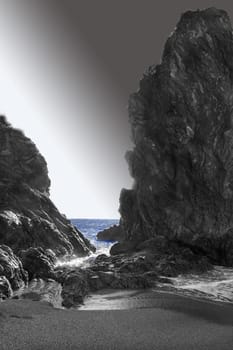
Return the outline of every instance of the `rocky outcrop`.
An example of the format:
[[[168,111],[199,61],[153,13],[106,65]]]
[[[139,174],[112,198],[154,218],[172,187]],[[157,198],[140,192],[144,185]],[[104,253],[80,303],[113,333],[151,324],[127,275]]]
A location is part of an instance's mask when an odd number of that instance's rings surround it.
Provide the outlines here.
[[[68,308],[82,303],[85,296],[87,296],[89,289],[86,272],[82,271],[77,271],[79,270],[75,271],[72,271],[68,273],[62,285],[62,290],[61,295],[63,299],[63,306],[67,307]]]
[[[155,281],[158,277],[156,273],[150,275],[150,274],[134,271],[136,272],[128,271],[118,271],[118,269],[110,268],[109,269],[110,262],[105,262],[103,270],[103,265],[96,265],[84,270],[77,268],[74,269],[65,267],[56,271],[56,279],[61,283],[62,287],[61,295],[62,299],[62,305],[68,308],[78,306],[83,303],[86,296],[91,293],[99,290],[114,289],[143,289],[151,287],[155,284]],[[122,257],[117,261],[121,265],[122,263]],[[111,263],[112,268],[115,265]]]
[[[20,260],[13,252],[10,248],[4,245],[0,245],[0,293],[8,297],[12,295],[12,290],[16,290],[26,285],[28,281],[28,273],[24,269]]]
[[[176,28],[166,42],[160,65],[150,67],[141,80],[139,90],[129,98],[129,116],[132,129],[132,137],[135,147],[126,156],[134,182],[132,190],[122,190],[120,200],[121,225],[126,235],[125,241],[118,244],[118,251],[137,250],[142,243],[158,236],[162,236],[181,247],[190,249],[193,253],[206,256],[214,263],[233,266],[233,96],[233,39],[232,28],[229,17],[225,11],[210,8],[205,10],[189,11],[183,14]]]
[[[5,276],[0,276],[0,301],[5,299],[8,298],[12,297],[13,293],[11,286],[8,280]]]
[[[55,277],[54,276],[54,269],[56,261],[56,257],[55,253],[51,250],[49,249],[45,250],[41,248],[28,248],[30,249],[20,251],[19,256],[22,262],[23,268],[28,272],[29,278],[30,280],[36,278],[41,278],[46,279]]]
[[[207,258],[200,255],[195,254],[188,248],[181,247],[175,243],[168,242],[164,237],[158,237],[148,242],[144,242],[139,252],[128,254],[119,254],[112,256],[100,255],[85,269],[76,267],[62,266],[55,267],[54,276],[55,280],[61,284],[62,305],[67,308],[80,306],[89,294],[100,290],[117,289],[133,289],[138,290],[142,289],[155,288],[161,283],[168,285],[171,289],[172,281],[171,277],[189,272],[194,273],[201,273],[213,269]]]
[[[87,255],[90,251],[95,249],[90,243],[63,215],[61,215],[49,198],[49,193],[50,181],[48,175],[47,164],[37,149],[34,143],[29,139],[19,130],[12,128],[3,116],[0,116],[0,244],[5,244],[12,248],[17,254],[20,250],[25,249],[41,247],[43,249],[51,249],[59,256],[70,255],[75,254],[79,256]]]
[[[97,239],[100,241],[115,241],[122,240],[125,238],[125,234],[122,228],[122,226],[118,225],[114,225],[97,233]]]

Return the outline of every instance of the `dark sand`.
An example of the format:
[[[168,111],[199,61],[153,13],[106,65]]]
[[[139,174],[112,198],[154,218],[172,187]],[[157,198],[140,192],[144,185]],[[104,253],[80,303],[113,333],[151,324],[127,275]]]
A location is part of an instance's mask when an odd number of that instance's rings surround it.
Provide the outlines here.
[[[150,295],[144,293],[148,301],[148,306],[144,305],[141,309],[132,308],[128,310],[103,310],[93,311],[63,310],[55,309],[45,303],[27,300],[10,300],[0,303],[0,350],[51,350],[55,349],[68,350],[87,349],[112,350],[123,349],[142,350],[146,349],[151,350],[229,350],[233,349],[233,308],[231,304],[223,304],[204,301],[163,293],[154,293]]]

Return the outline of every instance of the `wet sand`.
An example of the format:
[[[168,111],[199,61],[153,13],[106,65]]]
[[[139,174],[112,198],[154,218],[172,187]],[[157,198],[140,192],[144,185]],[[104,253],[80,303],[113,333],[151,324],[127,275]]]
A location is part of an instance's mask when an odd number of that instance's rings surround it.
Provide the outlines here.
[[[138,303],[139,309],[135,306],[130,309],[112,310],[67,310],[55,309],[46,303],[28,300],[10,300],[0,303],[0,350],[6,350],[58,350],[75,350],[79,349],[102,350],[128,350],[205,350],[232,350],[233,338],[233,308],[231,304],[217,303],[193,299],[166,293],[153,293],[143,293],[137,299],[144,298],[144,304]]]

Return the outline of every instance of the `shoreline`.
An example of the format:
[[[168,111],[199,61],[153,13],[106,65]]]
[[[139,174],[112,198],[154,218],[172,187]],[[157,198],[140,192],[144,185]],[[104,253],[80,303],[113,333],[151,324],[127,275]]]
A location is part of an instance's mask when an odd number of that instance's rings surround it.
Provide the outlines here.
[[[103,310],[56,309],[47,303],[28,300],[7,300],[0,303],[0,350],[27,350],[31,349],[38,350],[48,349],[52,350],[97,349],[106,349],[110,350],[131,349],[145,350],[154,349],[158,350],[162,349],[183,350],[191,349],[196,350],[215,349],[228,350],[232,347],[233,337],[233,306],[225,303],[202,300],[198,300],[184,296],[179,296],[169,293],[153,292],[153,305],[139,309]],[[151,298],[147,298],[148,303]]]
[[[130,309],[153,308],[154,299],[160,294],[168,295],[186,298],[198,301],[209,302],[229,305],[229,307],[233,307],[233,302],[232,300],[217,298],[213,295],[199,290],[176,288],[172,285],[166,285],[144,289],[114,289],[109,288],[101,289],[97,291],[89,293],[84,299],[84,302],[78,306],[74,306],[67,309],[84,310],[105,310]],[[43,289],[33,289],[27,288],[16,291],[10,299],[27,300],[50,303],[55,309],[65,309],[67,308],[62,306],[62,297],[57,291],[57,283],[53,286],[49,285],[49,289],[46,290],[47,286],[42,285]]]
[[[170,291],[165,289],[157,289],[151,288],[151,289],[129,290],[105,289],[92,293],[86,297],[85,302],[80,307],[74,308],[75,310],[86,311],[93,310],[91,311],[106,310],[128,310],[137,309],[152,308],[156,307],[158,298],[164,296],[167,298],[182,298],[196,302],[200,302],[214,304],[221,306],[222,305],[226,305],[233,308],[233,303],[229,301],[217,300],[209,298],[204,296],[204,294],[199,296],[197,294],[193,293],[188,294],[173,290]]]

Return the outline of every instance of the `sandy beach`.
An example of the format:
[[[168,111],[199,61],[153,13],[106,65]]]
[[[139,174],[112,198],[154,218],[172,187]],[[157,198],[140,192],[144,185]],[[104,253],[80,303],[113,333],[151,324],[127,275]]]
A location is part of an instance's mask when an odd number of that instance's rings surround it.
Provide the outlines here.
[[[186,350],[231,350],[233,342],[233,307],[229,304],[209,302],[165,293],[153,293],[153,300],[152,307],[138,309],[118,310],[69,310],[55,309],[48,304],[29,300],[10,300],[0,303],[0,350],[38,350],[47,349],[51,350],[104,349],[112,350],[127,349]]]

